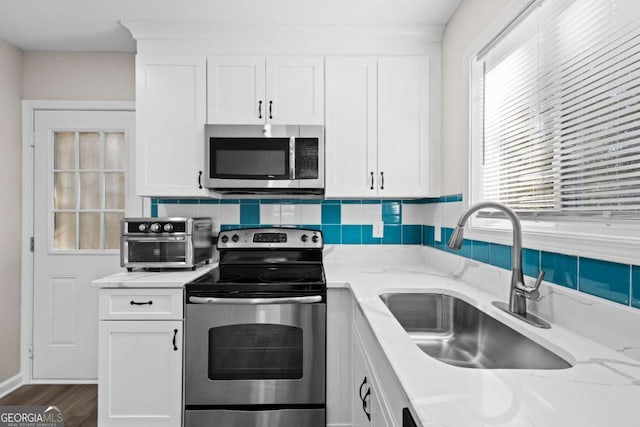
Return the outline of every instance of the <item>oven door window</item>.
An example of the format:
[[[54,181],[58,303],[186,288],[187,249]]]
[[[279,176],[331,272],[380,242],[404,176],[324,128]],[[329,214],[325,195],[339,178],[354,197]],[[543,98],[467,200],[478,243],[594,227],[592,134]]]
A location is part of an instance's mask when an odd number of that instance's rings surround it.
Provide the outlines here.
[[[186,262],[186,249],[187,241],[150,241],[152,240],[142,241],[130,240],[127,242],[128,250],[128,262],[140,263],[155,262],[160,262],[164,263],[171,262],[178,262],[182,263]]]
[[[212,380],[256,380],[279,379],[302,379],[303,367],[303,329],[285,325],[259,323],[261,324],[242,324],[217,327],[209,329],[209,358],[208,377]]]
[[[210,138],[210,157],[210,178],[231,179],[290,180],[290,138]]]

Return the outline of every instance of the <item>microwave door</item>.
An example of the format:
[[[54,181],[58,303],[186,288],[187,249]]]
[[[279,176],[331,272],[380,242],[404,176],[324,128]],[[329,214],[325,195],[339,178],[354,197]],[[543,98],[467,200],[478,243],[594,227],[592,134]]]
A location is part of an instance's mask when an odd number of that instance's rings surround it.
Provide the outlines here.
[[[210,178],[214,187],[223,188],[288,188],[294,186],[291,177],[293,167],[292,158],[295,152],[292,153],[291,138],[283,137],[279,138],[227,137],[211,137],[210,142]]]

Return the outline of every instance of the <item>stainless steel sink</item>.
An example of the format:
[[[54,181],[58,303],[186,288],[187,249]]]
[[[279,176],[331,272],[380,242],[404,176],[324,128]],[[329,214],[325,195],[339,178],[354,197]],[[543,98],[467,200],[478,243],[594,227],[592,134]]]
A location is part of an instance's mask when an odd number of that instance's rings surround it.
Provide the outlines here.
[[[427,354],[447,364],[462,367],[488,369],[565,369],[573,366],[565,360],[542,346],[462,300],[449,295],[432,293],[387,293],[379,296],[418,347]]]

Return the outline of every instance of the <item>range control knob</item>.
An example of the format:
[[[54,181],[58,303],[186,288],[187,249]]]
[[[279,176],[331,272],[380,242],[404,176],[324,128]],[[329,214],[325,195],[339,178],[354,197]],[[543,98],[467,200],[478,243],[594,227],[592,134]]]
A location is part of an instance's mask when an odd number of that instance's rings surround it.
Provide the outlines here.
[[[145,223],[141,223],[140,225],[139,223],[138,230],[141,232],[146,232],[148,228],[148,225]]]
[[[150,230],[152,232],[156,232],[160,231],[161,227],[159,223],[153,223],[152,225],[151,223]]]
[[[221,240],[222,243],[227,243],[229,239],[227,235],[223,235],[220,240]]]
[[[163,228],[165,232],[169,232],[173,231],[174,228],[172,224],[170,223],[166,223]]]
[[[315,243],[316,243],[320,240],[319,239],[318,235],[314,235],[312,238],[312,242]]]
[[[307,242],[308,240],[308,236],[307,234],[303,234],[301,237],[302,242]]]
[[[240,237],[236,234],[235,233],[232,237],[232,241],[234,242],[238,242],[239,238]]]

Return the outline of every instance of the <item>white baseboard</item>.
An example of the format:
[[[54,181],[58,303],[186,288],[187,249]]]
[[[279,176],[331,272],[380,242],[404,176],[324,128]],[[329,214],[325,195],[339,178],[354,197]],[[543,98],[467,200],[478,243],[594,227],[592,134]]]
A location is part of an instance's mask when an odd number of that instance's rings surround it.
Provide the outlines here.
[[[22,385],[22,374],[18,374],[6,380],[0,384],[0,398],[5,396]]]

